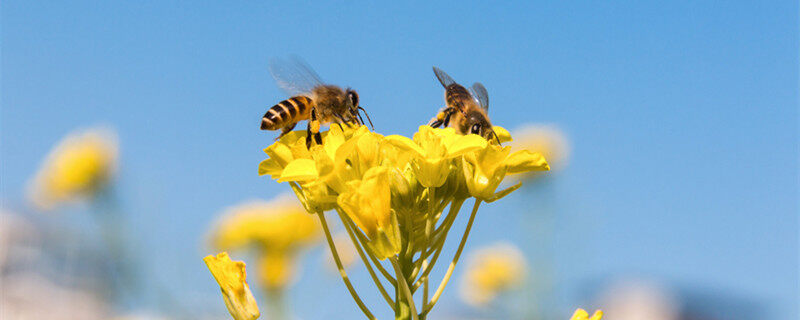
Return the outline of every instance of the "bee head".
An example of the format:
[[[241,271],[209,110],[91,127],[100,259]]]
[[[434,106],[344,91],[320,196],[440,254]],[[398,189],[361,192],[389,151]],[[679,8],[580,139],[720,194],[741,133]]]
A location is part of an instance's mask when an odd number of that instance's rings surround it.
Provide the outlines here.
[[[467,124],[469,129],[468,133],[478,135],[490,141],[495,138],[499,145],[499,139],[492,128],[492,126],[488,119],[483,113],[477,112],[470,112],[467,117],[468,121]]]
[[[363,118],[361,116],[359,110],[363,111],[367,118],[371,126],[372,126],[371,120],[364,109],[364,108],[359,105],[359,98],[357,93],[353,90],[348,88],[345,93],[346,95],[346,104],[348,109],[350,113],[351,118],[356,120],[360,124],[364,124]]]
[[[346,93],[346,102],[348,109],[349,109],[355,113],[356,112],[359,105],[359,100],[358,95],[355,91],[351,89],[347,89],[345,95]]]

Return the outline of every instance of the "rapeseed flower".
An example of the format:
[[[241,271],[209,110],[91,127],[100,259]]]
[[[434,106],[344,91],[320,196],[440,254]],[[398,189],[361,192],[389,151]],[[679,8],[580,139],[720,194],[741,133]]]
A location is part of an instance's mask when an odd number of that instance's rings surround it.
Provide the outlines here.
[[[29,191],[32,202],[41,209],[50,209],[62,203],[76,200],[92,198],[111,181],[117,168],[118,145],[115,133],[107,129],[94,129],[70,133],[50,152],[31,182]]]
[[[279,182],[288,182],[307,213],[317,215],[342,278],[355,301],[368,318],[375,318],[361,300],[347,276],[327,224],[326,211],[336,211],[379,291],[395,312],[398,319],[415,319],[426,316],[437,302],[452,273],[462,251],[480,203],[495,201],[517,189],[519,184],[498,192],[498,187],[509,174],[549,170],[546,160],[541,154],[524,150],[512,152],[511,147],[502,147],[474,134],[460,135],[450,128],[440,129],[421,126],[411,139],[399,135],[384,136],[359,125],[332,125],[329,131],[322,133],[322,144],[306,148],[306,131],[297,131],[286,134],[264,150],[268,157],[259,164],[259,175],[268,175]],[[428,299],[429,277],[462,204],[470,197],[476,198],[468,224],[462,235],[459,247],[435,293]],[[500,127],[493,127],[501,142],[512,141],[509,132]],[[418,289],[424,291],[422,304],[418,313],[413,296]],[[386,291],[379,275],[395,289]],[[382,264],[388,261],[392,266],[393,273]],[[388,296],[393,290],[396,298]]]
[[[236,320],[250,320],[257,319],[260,315],[259,309],[246,281],[246,276],[245,263],[241,261],[232,261],[226,252],[222,252],[215,256],[211,255],[205,257],[204,261],[219,285],[227,308],[231,315]]]
[[[500,243],[476,250],[467,264],[461,287],[461,296],[468,303],[475,306],[484,306],[491,302],[500,294],[521,285],[527,271],[527,266],[522,252],[516,247],[508,243]]]

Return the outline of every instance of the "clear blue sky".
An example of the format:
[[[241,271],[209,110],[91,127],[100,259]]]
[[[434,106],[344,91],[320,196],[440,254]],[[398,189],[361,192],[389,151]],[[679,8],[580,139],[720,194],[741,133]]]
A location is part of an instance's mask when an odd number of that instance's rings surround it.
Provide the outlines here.
[[[221,311],[222,303],[201,258],[208,253],[200,241],[219,209],[250,198],[269,198],[290,188],[256,175],[257,165],[275,134],[258,131],[258,122],[267,107],[284,98],[268,74],[267,61],[272,57],[300,54],[329,82],[356,87],[379,132],[410,134],[442,105],[442,90],[429,68],[435,64],[463,83],[482,81],[491,93],[493,122],[511,129],[527,122],[558,123],[574,143],[570,167],[559,176],[555,192],[563,215],[570,217],[556,233],[571,235],[560,245],[564,285],[575,297],[588,280],[630,273],[749,298],[769,312],[764,319],[798,319],[798,9],[796,1],[742,2],[697,1],[592,3],[564,2],[416,4],[322,4],[287,1],[229,5],[161,2],[132,3],[4,1],[2,8],[2,199],[6,206],[20,209],[24,185],[50,147],[71,129],[98,124],[111,124],[119,131],[122,153],[120,187],[143,251],[149,251],[161,264],[147,267],[169,281],[187,303],[202,301],[210,310]],[[340,313],[358,315],[339,280],[320,274],[319,258],[307,259],[306,277],[293,291],[293,301],[303,319]],[[507,229],[520,233],[504,215],[519,209],[525,197],[487,206],[479,219],[472,246],[507,238]],[[455,286],[447,292],[444,309],[459,308]],[[308,298],[321,301],[308,309]]]

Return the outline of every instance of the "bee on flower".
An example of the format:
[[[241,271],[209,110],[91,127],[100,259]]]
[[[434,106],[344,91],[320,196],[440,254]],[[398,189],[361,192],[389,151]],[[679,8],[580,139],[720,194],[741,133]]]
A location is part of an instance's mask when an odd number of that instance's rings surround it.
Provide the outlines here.
[[[490,143],[483,137],[476,134],[458,134],[454,128],[437,129],[422,125],[412,139],[397,135],[385,136],[368,130],[363,125],[334,126],[321,134],[323,143],[306,148],[307,135],[301,131],[289,132],[264,150],[268,158],[260,163],[258,173],[289,184],[307,212],[317,216],[342,278],[355,302],[369,319],[375,318],[358,294],[345,271],[328,226],[326,212],[334,211],[343,224],[378,290],[398,319],[424,319],[442,295],[462,252],[481,203],[497,201],[520,187],[520,183],[504,189],[499,187],[507,176],[520,173],[549,170],[548,163],[541,154],[525,150],[513,151],[511,147]],[[468,198],[475,198],[466,228],[461,234],[458,249],[447,267],[444,277],[434,289],[430,284],[430,276],[461,207]],[[509,133],[499,126],[493,126],[494,137],[501,142],[512,140]],[[422,302],[418,307],[413,296],[421,292]]]
[[[517,247],[509,243],[498,243],[475,250],[467,262],[465,273],[461,282],[461,296],[464,301],[471,305],[478,307],[485,307],[501,294],[508,292],[518,287],[523,283],[527,270],[527,265],[523,254]]]
[[[106,187],[113,178],[117,168],[118,146],[116,134],[109,129],[92,128],[87,130],[77,131],[69,134],[51,150],[32,180],[29,185],[29,196],[34,205],[41,209],[51,209],[60,204],[73,201],[91,199]]]

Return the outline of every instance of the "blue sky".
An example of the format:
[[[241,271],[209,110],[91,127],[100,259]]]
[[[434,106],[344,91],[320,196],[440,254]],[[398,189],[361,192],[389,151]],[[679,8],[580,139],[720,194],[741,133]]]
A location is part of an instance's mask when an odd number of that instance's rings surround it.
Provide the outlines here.
[[[410,134],[442,105],[442,89],[429,69],[436,64],[461,83],[482,82],[490,90],[492,122],[510,129],[528,123],[556,123],[569,134],[573,150],[569,168],[558,175],[552,197],[559,207],[558,239],[560,275],[567,297],[579,297],[588,280],[630,274],[746,297],[764,308],[768,319],[798,318],[798,25],[796,1],[779,1],[762,3],[683,1],[665,3],[619,2],[555,2],[430,4],[426,3],[328,3],[267,2],[230,5],[162,2],[124,3],[5,1],[2,7],[2,194],[4,206],[21,209],[24,184],[52,145],[72,129],[104,123],[118,129],[123,156],[119,186],[141,251],[150,253],[158,260],[147,268],[166,280],[187,302],[222,303],[203,263],[202,237],[220,209],[249,198],[271,198],[290,189],[256,174],[257,165],[275,134],[256,129],[264,110],[284,97],[266,71],[269,58],[294,54],[304,57],[326,81],[357,89],[379,132]],[[313,257],[292,296],[297,307],[308,297],[320,301],[320,308],[297,308],[298,316],[315,319],[336,312],[358,315],[339,280],[325,276]],[[477,246],[525,233],[509,221],[525,212],[526,197],[520,195],[484,208],[470,244]],[[459,307],[455,286],[443,302],[452,310]]]

